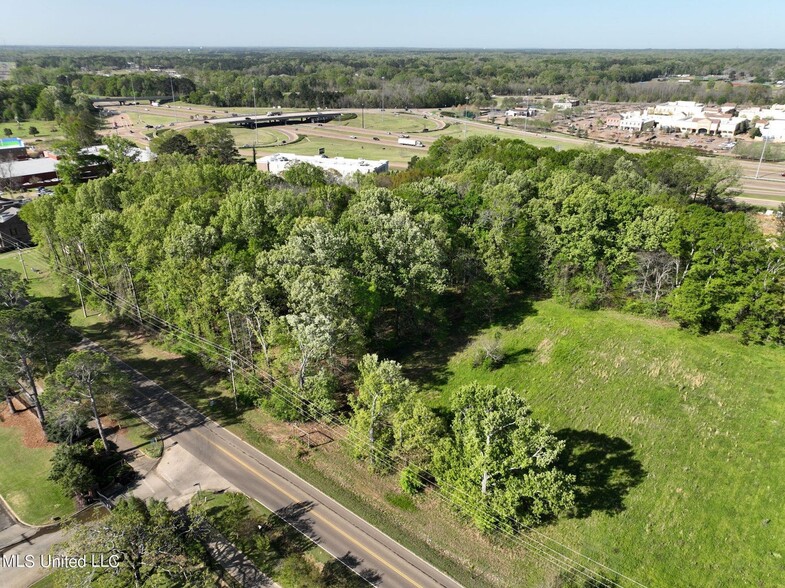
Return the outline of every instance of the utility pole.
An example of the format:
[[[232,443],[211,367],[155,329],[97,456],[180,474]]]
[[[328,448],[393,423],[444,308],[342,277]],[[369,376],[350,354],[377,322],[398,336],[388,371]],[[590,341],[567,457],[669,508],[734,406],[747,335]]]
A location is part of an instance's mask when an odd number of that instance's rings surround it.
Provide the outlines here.
[[[384,121],[385,101],[385,78],[383,75],[381,78],[382,82],[381,95],[381,101],[382,107],[381,105],[382,115],[382,122]]]
[[[755,179],[759,178],[760,171],[766,148],[768,140],[768,137],[764,137],[764,143],[761,155],[757,169]]]
[[[231,381],[234,400],[235,410],[239,410],[236,385],[234,371],[234,361],[231,353],[229,356],[229,372],[231,377]]]
[[[226,314],[230,333],[231,345],[232,343],[232,348],[235,352],[237,351],[236,338],[233,324],[231,314],[227,309]]]
[[[76,281],[78,289],[80,301],[83,312],[84,319],[88,317],[87,316],[86,308],[81,287],[81,279],[77,277]]]
[[[136,308],[137,316],[140,326],[144,326],[138,300],[137,295],[130,268],[127,263],[123,263],[127,273],[134,301]]]
[[[171,75],[172,74],[169,75],[170,81],[170,85],[172,96],[172,100],[174,103],[175,99],[175,94],[173,84],[173,79]]]
[[[527,89],[527,94],[526,109],[524,125],[524,133],[528,132],[527,131],[527,126],[528,120],[530,113],[530,95],[531,89]]]
[[[365,129],[364,114],[364,102],[361,106],[361,121],[362,121],[361,125],[363,129]]]
[[[23,269],[24,275],[26,281],[29,281],[29,278],[25,263],[23,257],[21,250],[19,248],[18,253],[18,254],[21,265]]]

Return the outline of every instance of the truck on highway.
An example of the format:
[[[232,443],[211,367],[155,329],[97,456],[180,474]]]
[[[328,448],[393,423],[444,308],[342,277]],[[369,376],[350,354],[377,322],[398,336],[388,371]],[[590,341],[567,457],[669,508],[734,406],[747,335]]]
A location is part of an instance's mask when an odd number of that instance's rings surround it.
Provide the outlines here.
[[[424,145],[421,141],[413,139],[407,138],[398,138],[398,144],[403,145],[415,147],[424,147]]]

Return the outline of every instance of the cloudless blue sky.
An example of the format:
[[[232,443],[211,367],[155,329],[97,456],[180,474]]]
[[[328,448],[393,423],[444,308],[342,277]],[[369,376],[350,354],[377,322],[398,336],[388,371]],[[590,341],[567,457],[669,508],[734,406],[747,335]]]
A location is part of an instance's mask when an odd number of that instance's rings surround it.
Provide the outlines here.
[[[658,0],[535,0],[531,2],[508,0],[473,1],[459,0],[281,0],[274,2],[263,0],[0,0],[0,42],[9,45],[209,46],[290,47],[597,48],[783,48],[785,44],[785,0]]]

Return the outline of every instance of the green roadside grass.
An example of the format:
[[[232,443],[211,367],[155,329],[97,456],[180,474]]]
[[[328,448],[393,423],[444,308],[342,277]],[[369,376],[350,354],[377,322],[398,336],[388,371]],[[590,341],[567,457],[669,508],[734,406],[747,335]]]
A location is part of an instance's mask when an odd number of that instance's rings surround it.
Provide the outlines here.
[[[117,419],[120,426],[124,430],[127,437],[130,442],[147,456],[156,459],[161,457],[164,448],[163,442],[158,436],[157,431],[142,421],[140,417],[130,412],[125,412]]]
[[[239,149],[243,145],[253,145],[257,140],[257,147],[263,145],[275,144],[288,139],[287,136],[281,132],[271,128],[258,128],[258,142],[257,139],[257,133],[252,129],[233,127],[228,127]]]
[[[764,195],[760,194],[755,194],[744,193],[740,194],[740,198],[745,198],[761,200],[767,200],[779,202],[785,202],[785,194],[781,195],[776,195],[766,194]],[[783,189],[785,192],[785,185]]]
[[[65,574],[59,571],[56,571],[40,579],[30,586],[30,588],[60,588],[66,580]]]

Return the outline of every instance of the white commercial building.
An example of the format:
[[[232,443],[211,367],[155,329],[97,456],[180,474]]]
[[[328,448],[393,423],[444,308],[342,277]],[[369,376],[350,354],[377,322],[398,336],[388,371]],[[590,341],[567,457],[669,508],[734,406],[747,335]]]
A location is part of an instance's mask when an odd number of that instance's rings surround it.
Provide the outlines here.
[[[704,109],[704,104],[692,101],[673,101],[656,105],[654,112],[655,115],[664,115],[671,116],[675,115],[683,117],[700,115]]]
[[[129,147],[125,152],[125,157],[134,158],[134,162],[143,163],[150,162],[157,156],[148,148]],[[101,144],[103,145],[92,146],[82,149],[81,153],[86,155],[105,156],[109,151],[109,146]]]
[[[770,120],[761,128],[762,138],[775,142],[785,142],[785,120]]]
[[[617,126],[620,130],[630,132],[640,132],[653,129],[655,127],[656,123],[655,117],[648,115],[648,113],[645,109],[643,112],[639,111],[634,111],[623,113],[617,125],[615,124],[615,120],[612,120],[612,125]]]
[[[344,177],[348,177],[358,173],[364,174],[371,173],[383,173],[389,171],[389,163],[386,159],[376,161],[360,159],[349,159],[340,157],[330,158],[323,155],[310,156],[287,153],[276,153],[256,160],[257,169],[279,175],[289,167],[298,163],[307,163],[325,170],[333,171]]]

